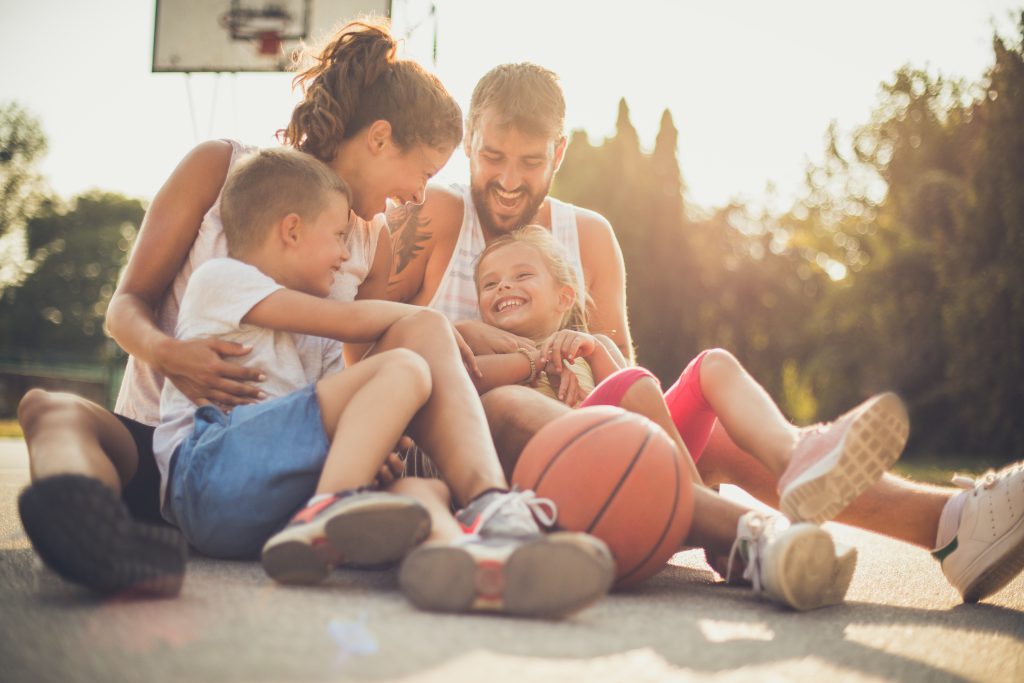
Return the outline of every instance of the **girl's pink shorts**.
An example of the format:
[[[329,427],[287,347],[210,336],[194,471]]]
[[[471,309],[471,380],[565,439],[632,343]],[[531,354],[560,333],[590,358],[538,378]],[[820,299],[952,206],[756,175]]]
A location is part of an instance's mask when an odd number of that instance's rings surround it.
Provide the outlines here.
[[[716,416],[705,398],[700,385],[699,370],[703,359],[710,350],[705,350],[691,361],[674,384],[663,395],[671,417],[694,461],[698,460],[708,441]],[[618,371],[609,376],[590,393],[580,406],[605,405],[619,406],[629,388],[642,377],[649,377],[661,386],[657,378],[648,370],[638,367],[630,367]]]

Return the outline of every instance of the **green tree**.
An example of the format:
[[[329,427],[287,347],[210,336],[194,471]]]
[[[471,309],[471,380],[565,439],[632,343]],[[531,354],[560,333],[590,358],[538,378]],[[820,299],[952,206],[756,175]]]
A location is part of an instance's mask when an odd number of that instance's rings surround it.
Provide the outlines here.
[[[106,308],[144,213],[142,202],[111,193],[93,191],[76,197],[67,210],[54,201],[46,201],[27,225],[28,241],[36,255],[35,269],[20,286],[7,288],[0,295],[0,341],[9,354],[28,359],[55,352],[83,360],[103,360],[111,349],[103,329]]]
[[[40,179],[34,168],[46,150],[47,143],[38,120],[17,103],[0,104],[0,292],[9,284],[18,282],[25,274],[27,258],[23,235],[25,223],[35,210],[41,200]]]

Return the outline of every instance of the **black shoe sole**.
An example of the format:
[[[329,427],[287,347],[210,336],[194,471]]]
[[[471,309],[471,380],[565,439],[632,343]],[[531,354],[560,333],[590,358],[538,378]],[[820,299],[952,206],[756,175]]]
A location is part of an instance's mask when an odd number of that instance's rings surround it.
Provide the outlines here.
[[[133,519],[119,497],[97,480],[79,475],[60,475],[41,480],[27,487],[19,496],[18,505],[23,527],[34,548],[45,564],[62,577],[104,595],[114,594],[165,597],[177,595],[182,587],[188,546],[179,532],[172,528],[143,523]]]

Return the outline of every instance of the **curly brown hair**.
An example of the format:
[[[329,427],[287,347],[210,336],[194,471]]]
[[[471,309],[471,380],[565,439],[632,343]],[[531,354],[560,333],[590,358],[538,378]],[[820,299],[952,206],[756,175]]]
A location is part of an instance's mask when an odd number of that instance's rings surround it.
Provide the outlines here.
[[[440,150],[457,145],[462,136],[461,109],[438,79],[414,61],[397,58],[397,44],[385,20],[360,20],[347,23],[320,49],[297,50],[292,57],[295,68],[300,70],[293,80],[293,87],[300,87],[305,98],[294,109],[289,126],[277,132],[278,139],[325,162],[333,160],[341,141],[350,138],[375,121],[384,120],[390,122],[392,138],[401,149],[408,149],[419,142]]]

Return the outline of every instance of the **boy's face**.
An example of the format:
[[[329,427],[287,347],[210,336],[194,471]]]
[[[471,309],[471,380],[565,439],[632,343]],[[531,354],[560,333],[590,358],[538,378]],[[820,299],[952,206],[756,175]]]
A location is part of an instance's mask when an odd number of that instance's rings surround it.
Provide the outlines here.
[[[351,257],[346,245],[349,216],[349,203],[343,194],[336,192],[329,192],[327,205],[314,220],[302,223],[297,258],[292,260],[292,282],[289,287],[317,296],[324,297],[329,295],[336,275],[344,261]]]
[[[536,339],[548,336],[558,330],[563,316],[573,302],[572,288],[558,283],[547,268],[544,261],[535,248],[527,244],[513,243],[491,253],[480,263],[478,285],[479,310],[483,321],[498,328],[526,337]]]
[[[565,138],[553,139],[527,134],[510,125],[502,125],[497,112],[490,108],[482,112],[475,129],[466,139],[465,148],[470,164],[472,198],[477,211],[486,237],[497,237],[531,222],[549,192],[554,174],[561,162],[565,147]]]

